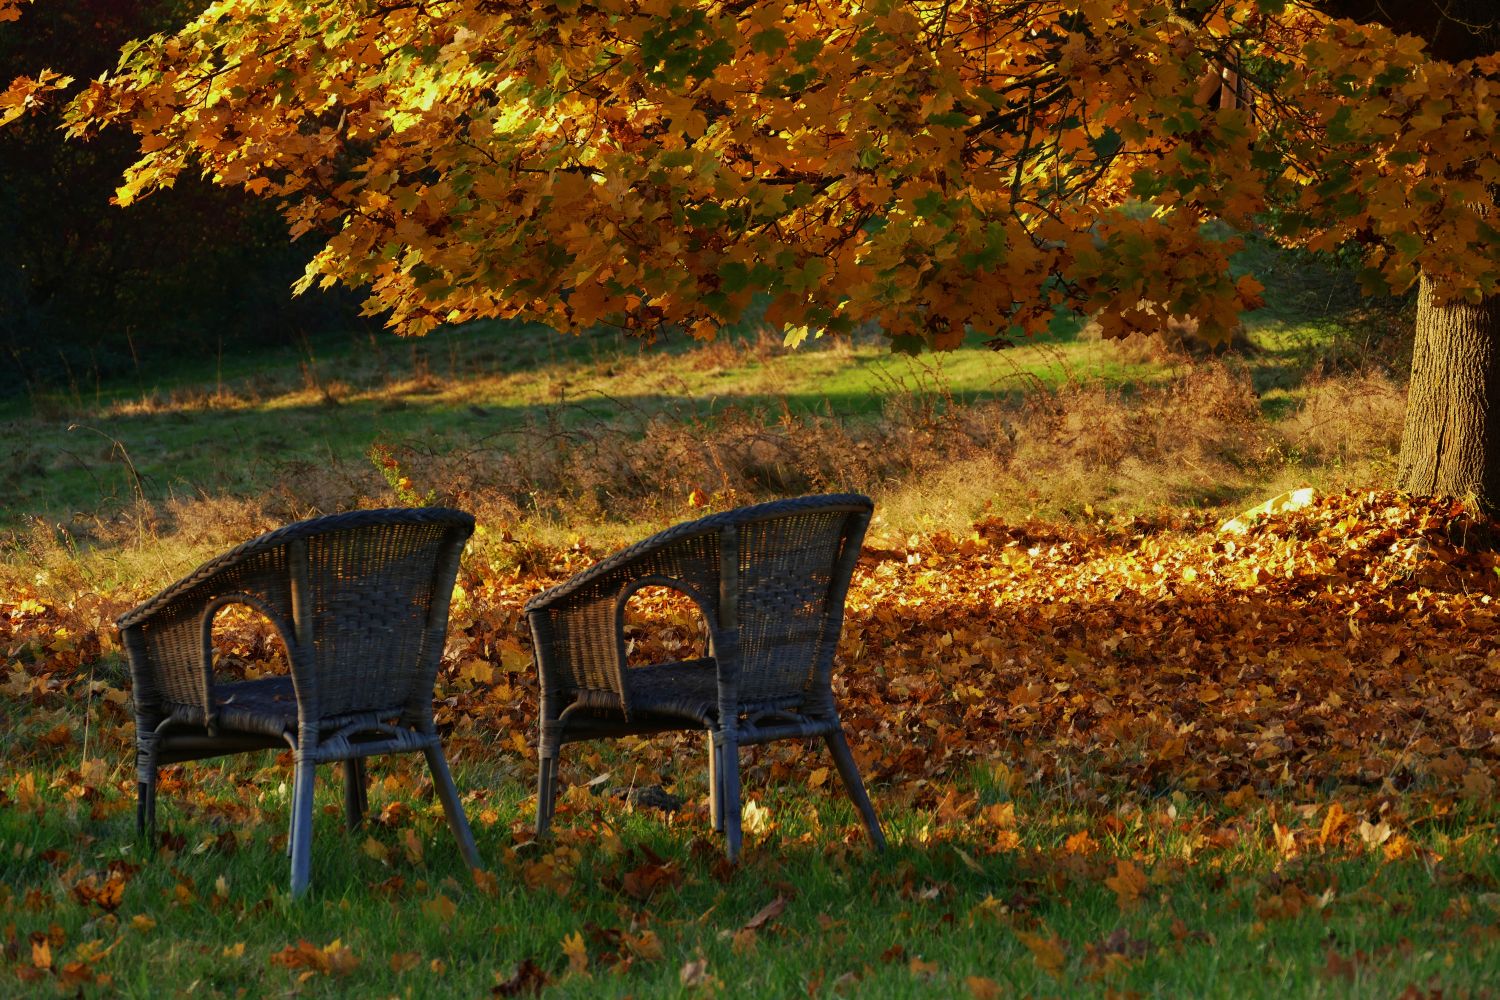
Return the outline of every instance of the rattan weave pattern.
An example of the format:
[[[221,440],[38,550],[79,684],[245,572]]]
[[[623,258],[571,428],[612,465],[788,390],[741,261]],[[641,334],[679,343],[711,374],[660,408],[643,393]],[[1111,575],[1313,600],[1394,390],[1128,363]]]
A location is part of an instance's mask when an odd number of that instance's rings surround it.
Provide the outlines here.
[[[874,505],[859,494],[832,494],[770,502],[713,515],[672,527],[628,548],[529,601],[526,606],[542,690],[538,830],[550,824],[559,747],[575,740],[679,728],[704,728],[710,733],[716,828],[724,829],[731,858],[739,851],[738,746],[774,739],[824,737],[877,846],[884,838],[846,743],[832,693],[831,676],[847,588]],[[711,639],[711,654],[696,661],[628,668],[623,629],[625,607],[634,593],[646,586],[669,586],[689,596],[704,614]]]
[[[158,765],[282,745],[295,749],[297,768],[292,839],[293,893],[304,890],[308,881],[313,769],[320,763],[344,761],[349,824],[358,823],[364,804],[363,757],[390,752],[423,751],[465,859],[476,868],[480,863],[433,725],[432,692],[447,628],[449,603],[462,549],[475,527],[472,515],[444,508],[357,511],[299,522],[255,538],[208,562],[117,620],[132,668],[137,732],[138,824],[143,832],[153,827]],[[215,615],[229,604],[246,604],[266,616],[286,646],[291,675],[229,684],[215,679],[211,638]]]

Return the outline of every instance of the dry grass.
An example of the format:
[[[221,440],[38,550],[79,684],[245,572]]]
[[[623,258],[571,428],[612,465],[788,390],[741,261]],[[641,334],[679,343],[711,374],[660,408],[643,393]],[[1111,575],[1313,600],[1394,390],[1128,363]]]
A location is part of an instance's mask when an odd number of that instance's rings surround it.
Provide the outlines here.
[[[1235,327],[1227,341],[1209,342],[1199,336],[1199,321],[1194,317],[1167,316],[1159,329],[1149,332],[1135,331],[1123,337],[1104,338],[1102,326],[1095,322],[1089,322],[1080,329],[1079,336],[1082,341],[1100,344],[1111,357],[1128,364],[1175,364],[1187,362],[1196,357],[1221,356],[1228,354],[1252,355],[1258,352],[1242,324]]]
[[[987,506],[1034,513],[1081,514],[1085,509],[1132,510],[1163,506],[1232,506],[1285,474],[1314,480],[1323,464],[1347,469],[1386,456],[1400,439],[1400,388],[1377,373],[1319,378],[1301,410],[1276,423],[1263,418],[1248,370],[1233,363],[1209,362],[1179,370],[1163,382],[1123,390],[1085,383],[1032,392],[1019,402],[990,401],[963,406],[934,385],[890,396],[876,420],[848,421],[817,414],[729,407],[708,418],[687,411],[640,414],[632,419],[565,425],[555,418],[466,450],[437,452],[409,443],[394,449],[416,486],[518,532],[537,526],[658,523],[687,514],[689,494],[707,497],[714,508],[815,491],[853,490],[874,494],[891,508],[884,520],[896,531],[958,524]],[[209,524],[222,517],[248,527],[259,517],[275,520],[390,501],[383,484],[368,467],[350,462],[288,465],[268,497],[214,508],[196,520]],[[168,513],[175,524],[192,523],[192,508],[206,500],[180,503]]]
[[[1367,461],[1376,456],[1395,454],[1399,449],[1406,406],[1406,389],[1380,368],[1368,368],[1345,374],[1325,375],[1317,372],[1304,383],[1305,400],[1294,413],[1276,424],[1275,431],[1294,448],[1317,462],[1349,465]]]
[[[1007,517],[1077,517],[1185,506],[1232,512],[1291,486],[1376,485],[1385,477],[1399,442],[1404,405],[1402,386],[1376,369],[1312,377],[1293,413],[1267,420],[1245,363],[1232,359],[1179,365],[1160,380],[1116,389],[1098,381],[1071,380],[1054,389],[1038,384],[1019,397],[968,403],[956,400],[936,371],[891,388],[875,418],[853,420],[826,413],[732,405],[707,415],[685,402],[676,409],[624,410],[624,417],[565,423],[563,407],[549,407],[519,432],[491,435],[458,450],[410,441],[390,445],[417,493],[473,511],[509,551],[510,564],[526,563],[530,549],[575,537],[586,528],[591,544],[607,545],[711,509],[808,492],[850,490],[872,494],[880,504],[876,533],[895,536],[941,529],[962,530],[985,510]],[[23,573],[40,572],[61,588],[85,588],[140,570],[159,577],[178,561],[175,555],[126,560],[119,553],[166,549],[194,555],[223,548],[277,524],[326,512],[395,503],[387,486],[368,461],[329,458],[288,462],[273,471],[270,487],[256,496],[192,495],[152,505],[142,495],[105,513],[78,515],[64,525],[38,520],[13,536],[2,562]],[[774,356],[783,349],[772,337],[709,347],[693,355],[695,365],[727,367]],[[203,406],[245,405],[245,393],[194,401]],[[324,394],[345,388],[314,378],[305,391]]]

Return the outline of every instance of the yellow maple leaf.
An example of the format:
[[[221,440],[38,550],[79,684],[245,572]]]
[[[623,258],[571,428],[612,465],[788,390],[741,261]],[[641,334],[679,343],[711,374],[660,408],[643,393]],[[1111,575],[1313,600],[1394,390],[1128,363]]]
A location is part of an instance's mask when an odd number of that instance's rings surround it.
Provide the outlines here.
[[[581,932],[575,932],[564,937],[562,944],[563,951],[568,960],[568,973],[586,975],[589,963],[589,957],[586,944]]]

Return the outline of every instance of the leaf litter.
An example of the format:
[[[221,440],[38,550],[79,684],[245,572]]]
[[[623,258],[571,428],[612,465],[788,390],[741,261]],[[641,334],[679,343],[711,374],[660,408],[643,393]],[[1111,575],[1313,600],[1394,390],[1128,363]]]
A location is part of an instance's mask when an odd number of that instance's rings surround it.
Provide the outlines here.
[[[1018,850],[1023,886],[1010,900],[985,898],[968,920],[1023,915],[1042,893],[1084,878],[1108,888],[1123,915],[1155,897],[1193,853],[1233,842],[1231,817],[1271,807],[1271,842],[1285,863],[1316,851],[1370,852],[1391,860],[1420,852],[1413,835],[1419,825],[1491,807],[1500,768],[1500,652],[1495,643],[1500,560],[1491,549],[1498,527],[1455,502],[1364,491],[1322,497],[1302,510],[1262,517],[1231,536],[1199,514],[1169,513],[1066,524],[984,518],[966,534],[871,540],[854,576],[835,680],[850,743],[881,810],[914,809],[929,819],[915,840],[949,843],[966,870],[982,869],[983,855]],[[65,599],[22,585],[0,596],[0,680],[12,713],[0,807],[39,812],[55,802],[99,820],[131,810],[134,787],[125,761],[133,740],[126,675],[110,621],[144,594],[83,594]],[[438,690],[438,717],[451,753],[531,760],[537,704],[521,604],[601,555],[581,543],[519,571],[470,554],[462,570]],[[608,890],[628,902],[675,890],[687,875],[677,862],[622,844],[609,824],[595,830],[583,817],[581,832],[545,848],[523,841],[495,860],[532,891],[572,892],[582,838],[625,860]],[[158,919],[120,907],[137,867],[120,860],[91,870],[58,848],[66,901],[30,889],[24,904],[41,914],[69,902],[112,923],[119,909],[122,933],[150,934]],[[412,870],[375,888],[398,901],[411,891],[431,919],[453,919],[450,895],[428,892],[411,809],[397,800],[376,815],[359,851],[385,866],[405,860]],[[1146,805],[1191,800],[1220,812],[1222,824],[1197,824],[1184,861],[1119,856],[1114,839]],[[1014,933],[1046,977],[1061,976],[1075,958],[1096,972],[1137,963],[1149,945],[1119,928],[1085,947],[1023,918]],[[265,819],[253,782],[237,779],[230,792],[193,799],[198,816],[222,819],[228,831],[168,834],[170,852],[239,850],[237,831]],[[250,677],[285,668],[266,623],[231,610],[214,638],[222,672]],[[1099,817],[1092,830],[1061,831],[1055,850],[1022,849],[1013,793],[1027,788]],[[632,658],[674,658],[698,630],[693,611],[664,596],[646,598]],[[496,974],[496,995],[531,993],[554,977],[585,976],[594,964],[586,937],[571,933],[547,972],[530,957]],[[61,929],[7,950],[18,976],[88,982],[103,949],[60,963]],[[631,786],[672,788],[678,762],[701,748],[691,735],[642,741],[630,748]],[[1336,889],[1289,880],[1264,883],[1252,906],[1259,921],[1286,920],[1336,904]],[[350,975],[362,957],[345,945],[294,940],[268,959],[302,977]],[[759,782],[803,781],[825,763],[791,742],[759,748],[751,765]],[[660,939],[645,927],[607,933],[596,963],[619,970],[664,958]],[[773,928],[790,898],[781,891],[754,916],[723,928],[742,954]],[[242,907],[226,883],[201,891],[185,876],[169,894],[180,905]],[[619,765],[591,759],[558,813],[601,811],[585,777]],[[947,889],[913,882],[909,871],[890,876],[917,905],[937,905]],[[713,983],[701,955],[680,967],[683,987]],[[799,835],[825,847],[860,836],[855,826]],[[170,768],[163,776],[163,795],[195,796],[194,783]],[[764,808],[758,838],[782,837],[778,813]],[[499,819],[480,795],[470,808],[481,829]],[[1352,960],[1330,952],[1327,975],[1347,978]],[[378,960],[397,972],[415,965],[405,952]],[[387,792],[415,791],[412,778],[391,774]],[[1207,938],[1173,918],[1177,942]],[[693,856],[714,854],[718,844],[704,837],[691,844]],[[989,995],[992,979],[969,977],[970,993]],[[975,791],[976,773],[1006,801]],[[702,813],[701,789],[689,786],[686,800]],[[87,719],[91,757],[80,758]]]

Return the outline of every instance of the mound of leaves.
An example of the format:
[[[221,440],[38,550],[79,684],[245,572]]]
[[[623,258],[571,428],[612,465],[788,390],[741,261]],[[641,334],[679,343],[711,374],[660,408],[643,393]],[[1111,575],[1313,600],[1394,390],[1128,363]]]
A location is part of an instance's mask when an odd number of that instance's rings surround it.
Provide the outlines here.
[[[1120,793],[1211,792],[1235,807],[1282,788],[1299,796],[1352,798],[1381,814],[1449,810],[1455,798],[1490,799],[1500,763],[1500,657],[1493,640],[1499,582],[1495,553],[1471,545],[1493,529],[1455,503],[1360,492],[1324,498],[1311,508],[1256,523],[1244,534],[1221,533],[1208,525],[1142,520],[1085,526],[978,524],[969,538],[936,538],[871,561],[852,600],[845,647],[844,700],[873,768],[890,782],[921,773],[938,779],[977,760],[1001,758],[1033,780],[1071,784],[1070,794],[1103,802]]]
[[[1274,796],[1338,801],[1396,826],[1450,812],[1460,800],[1491,800],[1500,769],[1500,653],[1494,641],[1499,583],[1493,524],[1451,502],[1362,491],[1325,497],[1302,511],[1261,519],[1241,534],[1224,533],[1198,515],[1170,515],[1070,524],[984,520],[967,535],[871,541],[859,566],[849,599],[836,679],[844,718],[861,765],[883,799],[925,809],[944,802],[946,782],[980,767],[1108,810],[1113,802],[1183,793],[1212,797],[1234,811]],[[127,675],[110,621],[144,594],[83,595],[59,602],[23,588],[0,596],[0,684],[11,704],[7,760],[76,761],[85,739],[97,753],[125,757],[132,742]],[[599,554],[579,545],[515,571],[471,556],[461,576],[439,688],[439,721],[456,753],[514,754],[520,771],[534,758],[537,693],[521,606],[533,593],[591,563]],[[631,627],[632,662],[681,657],[702,638],[695,611],[663,595],[643,597]],[[245,677],[286,669],[278,641],[263,620],[231,610],[215,638],[222,672]],[[796,744],[779,744],[747,755],[748,780],[772,781],[813,768],[814,785],[828,781],[828,771]],[[666,736],[631,755],[646,770],[635,783],[672,785],[686,739]],[[947,802],[942,814],[961,821],[978,805]]]

